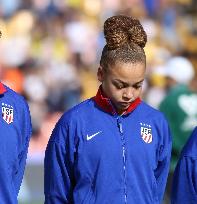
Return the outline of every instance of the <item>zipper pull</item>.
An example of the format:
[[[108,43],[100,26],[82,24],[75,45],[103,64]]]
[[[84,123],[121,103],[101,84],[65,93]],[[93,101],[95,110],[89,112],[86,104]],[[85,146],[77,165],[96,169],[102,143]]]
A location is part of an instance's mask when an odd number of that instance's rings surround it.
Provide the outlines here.
[[[119,117],[117,121],[118,123],[118,127],[121,134],[123,133],[123,129],[121,121],[120,122]]]

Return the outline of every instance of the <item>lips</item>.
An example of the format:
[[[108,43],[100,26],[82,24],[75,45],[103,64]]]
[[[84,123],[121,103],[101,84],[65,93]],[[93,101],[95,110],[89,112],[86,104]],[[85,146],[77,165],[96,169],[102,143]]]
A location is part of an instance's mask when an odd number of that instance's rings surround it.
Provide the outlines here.
[[[130,106],[131,102],[120,102],[119,104],[121,105],[119,106],[126,107]]]

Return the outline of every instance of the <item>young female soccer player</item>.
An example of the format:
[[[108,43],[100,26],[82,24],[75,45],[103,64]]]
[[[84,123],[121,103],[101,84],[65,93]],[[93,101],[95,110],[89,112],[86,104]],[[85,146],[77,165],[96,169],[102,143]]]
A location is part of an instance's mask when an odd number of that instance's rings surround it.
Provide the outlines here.
[[[63,115],[56,125],[49,142],[46,150],[45,165],[45,204],[64,204],[68,203],[81,204],[157,204],[161,203],[166,183],[169,166],[171,147],[171,139],[167,122],[162,114],[149,106],[140,99],[141,92],[145,74],[146,58],[144,48],[147,38],[146,34],[142,26],[138,20],[127,16],[120,15],[111,17],[104,22],[104,32],[106,40],[106,44],[103,50],[97,75],[101,85],[96,96],[83,102],[70,110]]]

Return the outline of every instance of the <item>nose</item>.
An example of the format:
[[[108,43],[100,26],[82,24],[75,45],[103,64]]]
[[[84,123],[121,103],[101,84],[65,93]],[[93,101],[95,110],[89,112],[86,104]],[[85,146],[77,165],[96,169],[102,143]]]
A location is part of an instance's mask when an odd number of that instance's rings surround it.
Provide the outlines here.
[[[132,100],[134,97],[134,89],[132,87],[128,87],[128,88],[124,90],[123,95],[123,99],[127,101]]]

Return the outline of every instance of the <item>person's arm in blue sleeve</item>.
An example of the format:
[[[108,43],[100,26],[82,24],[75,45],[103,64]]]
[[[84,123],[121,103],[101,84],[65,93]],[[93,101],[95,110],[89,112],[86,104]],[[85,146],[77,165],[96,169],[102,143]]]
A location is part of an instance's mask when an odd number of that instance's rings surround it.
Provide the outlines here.
[[[197,126],[192,133],[186,144],[183,149],[178,163],[175,170],[173,177],[172,189],[171,196],[171,204],[196,204],[197,202]]]
[[[158,164],[156,169],[155,172],[154,172],[157,184],[157,196],[159,203],[163,203],[162,202],[165,190],[167,179],[169,171],[171,154],[172,143],[170,131],[167,123],[165,123],[165,126],[162,134],[164,134],[164,141],[159,150],[158,155]]]
[[[17,195],[18,195],[22,181],[24,173],[26,162],[27,155],[28,151],[29,143],[32,131],[31,120],[30,115],[29,108],[26,102],[24,100],[24,110],[21,116],[22,117],[22,121],[21,134],[23,134],[22,137],[24,141],[24,144],[22,149],[21,150],[20,154],[18,156],[18,163],[15,174],[13,178],[16,191]]]
[[[44,169],[45,175],[44,182],[45,196],[45,204],[68,204],[73,203],[72,201],[73,197],[72,194],[74,183],[73,168],[74,158],[73,154],[74,150],[72,143],[69,141],[68,136],[69,132],[67,127],[58,122],[52,134],[46,149],[45,156],[45,165]]]
[[[197,202],[197,158],[193,158],[185,156],[183,156],[179,161],[176,168],[174,173],[172,190],[171,199],[171,204],[196,204]]]

